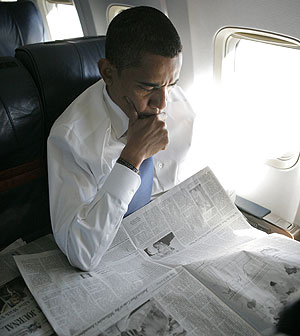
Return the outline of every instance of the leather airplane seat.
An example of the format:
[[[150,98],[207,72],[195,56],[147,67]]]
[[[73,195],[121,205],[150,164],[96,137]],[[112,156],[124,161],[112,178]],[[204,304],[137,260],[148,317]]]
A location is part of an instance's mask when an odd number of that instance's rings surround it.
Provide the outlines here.
[[[34,43],[43,42],[46,40],[46,34],[42,18],[40,13],[36,6],[30,1],[18,1],[14,2],[0,2],[0,56],[15,56],[15,49],[20,46]]]
[[[105,56],[105,36],[98,37],[79,38],[71,40],[33,44],[20,47],[16,51],[16,57],[0,57],[0,233],[0,249],[21,237],[28,242],[51,231],[46,164],[46,142],[49,130],[56,119],[75,98],[88,87],[100,79],[100,75],[97,64],[98,60]]]
[[[12,57],[0,57],[0,184],[0,247],[4,247],[21,237],[25,240],[29,241],[46,232],[50,232],[50,220],[48,204],[47,176],[41,165],[43,142],[43,117],[38,90],[31,76],[24,66],[16,59]]]
[[[54,121],[78,95],[101,78],[97,64],[99,59],[105,57],[105,36],[78,38],[69,40],[49,42],[30,45],[21,47],[16,50],[16,56],[25,66],[31,74],[39,90],[41,98],[43,110],[45,115],[45,136],[47,137]]]

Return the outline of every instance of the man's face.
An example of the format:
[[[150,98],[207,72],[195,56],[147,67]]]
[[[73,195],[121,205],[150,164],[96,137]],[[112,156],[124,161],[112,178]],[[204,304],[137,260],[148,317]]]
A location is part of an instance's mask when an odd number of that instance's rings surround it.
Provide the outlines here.
[[[145,54],[142,58],[140,66],[122,70],[120,74],[116,69],[112,74],[112,82],[107,86],[109,95],[116,104],[129,116],[127,112],[129,108],[135,109],[139,116],[145,116],[160,113],[166,106],[169,92],[178,80],[182,64],[182,53],[173,58],[169,58],[152,54]]]

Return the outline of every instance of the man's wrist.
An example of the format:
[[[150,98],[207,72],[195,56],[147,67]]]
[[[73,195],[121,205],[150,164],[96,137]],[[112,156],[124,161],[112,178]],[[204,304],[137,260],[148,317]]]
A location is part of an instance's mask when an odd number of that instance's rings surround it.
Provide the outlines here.
[[[127,148],[127,146],[125,146],[125,147],[121,153],[120,156],[120,158],[126,161],[137,169],[139,169],[140,166],[144,159],[140,154],[139,152],[134,151],[134,149]]]
[[[120,157],[119,157],[117,161],[117,163],[118,163],[130,169],[136,173],[139,174],[139,170],[129,162],[126,160]]]

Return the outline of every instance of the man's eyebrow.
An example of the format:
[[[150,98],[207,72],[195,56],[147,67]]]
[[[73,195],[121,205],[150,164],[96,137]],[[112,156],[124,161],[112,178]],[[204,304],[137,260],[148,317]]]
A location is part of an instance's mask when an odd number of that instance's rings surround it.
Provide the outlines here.
[[[137,81],[137,83],[142,84],[140,85],[156,88],[161,88],[162,86],[156,83],[145,82],[141,81]],[[172,86],[176,85],[179,79],[176,79],[173,83],[168,85],[168,86]]]

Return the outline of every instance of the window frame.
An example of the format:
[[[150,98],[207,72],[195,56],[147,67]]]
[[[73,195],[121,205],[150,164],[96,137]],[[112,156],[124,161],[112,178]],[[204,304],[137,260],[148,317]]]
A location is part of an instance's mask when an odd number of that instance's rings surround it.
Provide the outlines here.
[[[107,23],[109,24],[113,19],[116,16],[121,12],[124,10],[126,10],[132,7],[133,6],[128,5],[118,4],[112,4],[107,7],[106,15]]]
[[[214,49],[213,72],[214,81],[219,85],[222,81],[222,75],[224,75],[224,71],[223,67],[225,59],[233,68],[235,60],[235,49],[237,48],[239,41],[243,39],[263,43],[296,49],[300,50],[300,41],[283,35],[260,30],[251,29],[236,27],[226,27],[221,29],[216,33],[214,41]],[[294,167],[300,160],[300,152],[291,152],[283,154],[281,157],[277,158],[268,159],[265,163],[270,166],[277,169],[284,170]]]
[[[37,0],[37,5],[39,9],[43,19],[44,25],[46,30],[47,38],[50,41],[69,39],[74,38],[83,37],[85,36],[82,25],[79,15],[78,11],[74,2],[74,0]],[[76,10],[80,26],[81,26],[82,34],[81,36],[76,35],[78,36],[65,37],[56,39],[51,31],[49,23],[47,17],[53,7],[58,5],[73,6]]]
[[[300,50],[300,41],[286,36],[265,31],[259,30],[242,28],[234,27],[226,27],[218,31],[215,37],[214,42],[214,59],[213,66],[214,78],[217,82],[221,82],[223,64],[223,60],[228,57],[237,46],[239,41],[242,39],[271,44],[284,47],[292,48]]]

